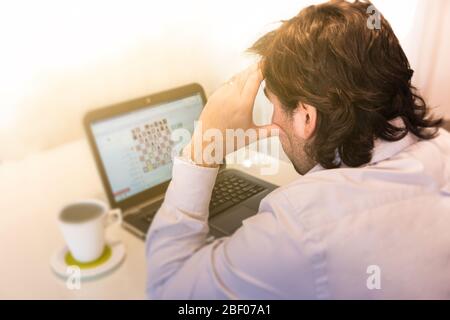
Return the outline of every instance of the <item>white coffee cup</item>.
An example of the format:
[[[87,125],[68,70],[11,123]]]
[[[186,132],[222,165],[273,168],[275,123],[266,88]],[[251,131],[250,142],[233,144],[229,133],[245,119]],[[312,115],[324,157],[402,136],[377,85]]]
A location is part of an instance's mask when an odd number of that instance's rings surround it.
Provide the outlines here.
[[[105,247],[105,228],[114,224],[118,224],[122,222],[122,218],[120,209],[109,210],[108,206],[104,202],[96,200],[82,200],[70,204],[62,208],[58,216],[59,224],[61,230],[65,241],[74,259],[83,263],[94,261],[102,255]]]

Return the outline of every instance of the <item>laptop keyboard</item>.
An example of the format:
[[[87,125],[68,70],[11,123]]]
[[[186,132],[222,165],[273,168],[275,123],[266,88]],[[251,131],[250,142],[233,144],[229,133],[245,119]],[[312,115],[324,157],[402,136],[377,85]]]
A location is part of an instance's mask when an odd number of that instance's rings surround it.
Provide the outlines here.
[[[223,176],[219,176],[214,187],[209,208],[210,214],[210,218],[225,210],[261,192],[266,190],[266,188],[262,186],[249,181],[239,176],[232,174],[224,174]],[[150,224],[159,207],[158,205],[152,204],[142,208],[139,212],[139,214],[143,220]]]
[[[214,187],[209,208],[210,210],[210,217],[214,216],[223,211],[267,189],[266,188],[236,175],[232,174],[226,174],[222,177],[219,176]]]

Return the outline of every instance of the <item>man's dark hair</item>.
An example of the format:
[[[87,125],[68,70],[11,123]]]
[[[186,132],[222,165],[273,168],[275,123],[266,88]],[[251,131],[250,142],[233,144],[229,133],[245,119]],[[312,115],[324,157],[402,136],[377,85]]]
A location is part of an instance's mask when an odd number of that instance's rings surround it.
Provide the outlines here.
[[[350,167],[358,167],[371,162],[375,139],[380,138],[387,141],[399,141],[410,132],[421,139],[431,139],[435,137],[443,119],[431,119],[426,103],[411,84],[413,74],[406,56],[389,23],[380,15],[381,20],[380,29],[374,25],[369,29],[368,21],[371,17],[368,2],[331,1],[323,4],[307,7],[292,19],[283,22],[279,28],[264,35],[249,50],[260,55],[262,59],[262,71],[265,78],[267,88],[278,98],[287,112],[291,115],[301,102],[317,108],[318,116],[316,130],[312,139],[306,144],[306,152],[311,158],[327,169],[339,167],[341,162]],[[389,122],[399,117],[403,120],[405,126],[397,127]],[[338,151],[340,160],[335,156]]]

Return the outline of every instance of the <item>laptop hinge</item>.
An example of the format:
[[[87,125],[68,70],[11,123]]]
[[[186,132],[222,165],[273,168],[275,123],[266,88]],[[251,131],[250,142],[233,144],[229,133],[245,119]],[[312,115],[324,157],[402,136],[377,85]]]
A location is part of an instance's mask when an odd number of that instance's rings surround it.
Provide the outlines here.
[[[130,214],[134,214],[141,210],[142,208],[162,200],[164,198],[165,194],[162,194],[158,196],[130,207],[126,208],[122,208],[122,212],[123,216],[129,215]]]

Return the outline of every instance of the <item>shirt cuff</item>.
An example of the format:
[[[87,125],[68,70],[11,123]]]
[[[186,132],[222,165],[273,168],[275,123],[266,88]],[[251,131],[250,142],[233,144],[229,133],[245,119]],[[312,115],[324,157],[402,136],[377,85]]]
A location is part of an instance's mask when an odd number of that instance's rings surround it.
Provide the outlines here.
[[[165,197],[165,201],[170,204],[183,211],[191,213],[207,213],[212,192],[219,169],[220,168],[208,168],[195,165],[180,157],[175,157],[174,162],[172,176],[172,180],[170,184]]]

